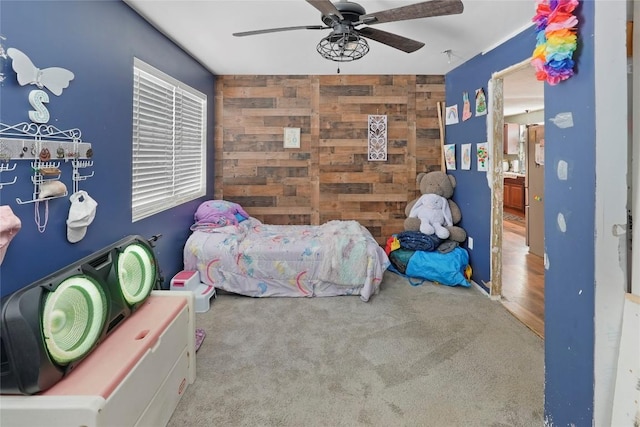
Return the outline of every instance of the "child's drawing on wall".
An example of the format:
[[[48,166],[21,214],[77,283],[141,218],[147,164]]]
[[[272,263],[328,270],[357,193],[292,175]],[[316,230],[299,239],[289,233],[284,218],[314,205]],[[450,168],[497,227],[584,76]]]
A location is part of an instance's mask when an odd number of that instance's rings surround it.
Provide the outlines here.
[[[455,148],[455,144],[447,144],[444,146],[445,150],[445,155],[446,169],[449,170],[455,170],[456,168]]]
[[[466,92],[463,92],[463,107],[462,120],[465,121],[472,117],[471,110],[468,92],[464,91]]]
[[[458,111],[457,104],[452,106],[446,107],[446,114],[445,121],[446,125],[456,124],[459,122],[458,117]]]
[[[471,144],[462,144],[461,147],[461,169],[464,170],[470,170],[471,166]]]
[[[476,102],[475,104],[476,116],[480,116],[488,114],[487,113],[487,108],[486,97],[483,88],[480,88],[475,91]]]
[[[477,143],[477,171],[488,171],[488,145],[485,141],[485,143]]]

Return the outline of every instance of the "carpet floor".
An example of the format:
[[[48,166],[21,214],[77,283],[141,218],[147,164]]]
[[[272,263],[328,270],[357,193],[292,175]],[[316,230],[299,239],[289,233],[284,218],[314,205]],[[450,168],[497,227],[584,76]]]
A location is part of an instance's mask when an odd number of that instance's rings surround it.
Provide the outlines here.
[[[386,271],[380,292],[365,303],[356,296],[317,298],[252,298],[220,293],[208,312],[196,314],[196,326],[206,331],[206,337],[196,356],[197,378],[187,389],[169,423],[169,427],[216,426],[411,426],[432,427],[463,426],[494,427],[543,425],[544,342],[505,310],[502,304],[492,300],[475,288],[449,287],[428,283],[413,287],[405,278]]]

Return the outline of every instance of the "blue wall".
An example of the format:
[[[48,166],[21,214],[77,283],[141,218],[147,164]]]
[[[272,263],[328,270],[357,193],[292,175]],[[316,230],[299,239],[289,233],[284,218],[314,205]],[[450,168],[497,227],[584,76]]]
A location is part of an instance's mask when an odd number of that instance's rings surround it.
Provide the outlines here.
[[[479,55],[447,74],[445,80],[447,106],[457,104],[460,117],[458,124],[446,126],[446,144],[456,144],[457,161],[456,170],[447,171],[457,179],[454,197],[462,212],[462,220],[460,224],[474,240],[474,249],[469,251],[474,281],[480,285],[490,281],[491,211],[491,191],[488,185],[486,173],[477,171],[476,164],[477,157],[475,152],[477,143],[487,142],[487,115],[476,117],[474,113],[470,119],[463,121],[461,117],[463,92],[468,92],[472,111],[475,111],[475,89],[483,88],[489,105],[488,83],[493,73],[526,60],[531,54],[535,45],[535,30],[531,27],[485,55]],[[460,162],[461,144],[472,143],[471,170],[461,170]]]
[[[580,22],[579,30],[580,34],[575,76],[556,86],[547,86],[545,92],[545,166],[545,250],[550,263],[545,275],[545,358],[546,392],[545,411],[552,425],[591,426],[593,416],[594,376],[595,256],[595,217],[596,159],[594,39],[594,1],[583,1],[576,14]],[[550,119],[563,112],[572,112],[574,127],[562,129],[552,124]],[[557,167],[560,160],[568,162],[569,178],[565,181],[558,180]],[[557,216],[563,214],[567,225],[565,232],[560,229]]]
[[[152,27],[127,5],[119,0],[81,1],[4,1],[0,2],[0,32],[6,39],[3,43],[5,48],[13,47],[22,51],[41,69],[57,66],[71,70],[76,76],[59,97],[49,93],[50,102],[46,104],[51,116],[49,123],[62,130],[79,128],[84,142],[91,142],[94,153],[94,177],[80,182],[80,189],[86,190],[98,203],[97,214],[84,239],[73,245],[66,240],[66,221],[70,205],[68,197],[49,201],[49,219],[44,233],[39,232],[34,221],[34,203],[19,205],[15,199],[30,200],[33,192],[29,160],[18,161],[16,170],[2,173],[1,181],[8,181],[17,176],[17,183],[0,189],[0,204],[9,205],[22,222],[22,228],[12,241],[0,269],[0,292],[6,295],[131,234],[139,234],[145,237],[163,234],[155,249],[166,284],[171,277],[182,268],[182,249],[193,221],[193,214],[199,203],[213,194],[213,148],[208,153],[208,189],[205,197],[134,223],[131,222],[131,191],[133,60],[135,56],[206,94],[208,98],[208,146],[213,147],[214,76],[200,64]],[[32,108],[28,100],[29,93],[38,87],[33,85],[19,86],[10,59],[0,60],[1,69],[6,77],[0,88],[0,122],[11,125],[29,121],[28,112]],[[62,179],[70,191],[72,187],[70,162],[62,162]],[[44,218],[44,207],[41,203],[40,212]]]
[[[551,167],[545,167],[545,249],[549,262],[545,275],[545,414],[547,426],[591,426],[593,417],[594,381],[594,295],[595,165],[594,12],[594,1],[582,1],[575,13],[579,20],[579,46],[573,58],[577,60],[574,77],[555,86],[545,85],[545,163]],[[463,220],[461,224],[474,239],[474,248],[470,253],[474,279],[478,283],[490,280],[490,233],[491,195],[484,172],[462,171],[458,169],[448,172],[456,176],[458,183],[454,197],[462,210]],[[483,56],[476,57],[446,75],[446,105],[458,104],[462,109],[462,91],[468,91],[471,99],[476,88],[485,87],[492,73],[529,58],[535,45],[533,29],[525,31]],[[457,144],[456,151],[460,153],[459,144],[483,142],[487,140],[486,118],[474,118],[446,128],[446,142]],[[574,127],[563,129],[557,127],[549,120],[562,112],[572,112]],[[561,159],[569,164],[569,179],[561,182],[557,176],[557,165]],[[561,212],[569,225],[563,231],[556,220]]]

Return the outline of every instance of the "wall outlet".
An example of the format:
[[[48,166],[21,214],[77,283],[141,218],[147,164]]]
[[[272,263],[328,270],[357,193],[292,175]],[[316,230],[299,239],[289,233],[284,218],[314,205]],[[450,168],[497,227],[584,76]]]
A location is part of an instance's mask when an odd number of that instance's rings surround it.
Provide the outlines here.
[[[468,248],[471,250],[473,250],[473,239],[472,237],[468,237]]]

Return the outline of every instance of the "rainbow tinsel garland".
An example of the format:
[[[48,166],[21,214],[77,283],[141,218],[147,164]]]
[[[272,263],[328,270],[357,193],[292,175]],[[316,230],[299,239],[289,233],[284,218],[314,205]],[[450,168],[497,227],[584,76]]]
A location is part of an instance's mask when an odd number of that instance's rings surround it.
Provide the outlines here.
[[[533,53],[531,63],[536,70],[536,79],[545,80],[551,85],[555,85],[573,75],[574,62],[572,57],[577,45],[576,27],[578,23],[578,19],[572,13],[579,4],[579,0],[536,0],[537,5],[536,14],[532,20],[536,26],[536,46]]]

